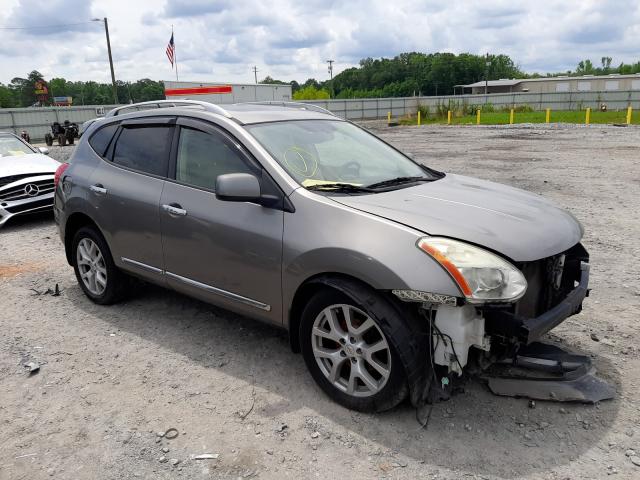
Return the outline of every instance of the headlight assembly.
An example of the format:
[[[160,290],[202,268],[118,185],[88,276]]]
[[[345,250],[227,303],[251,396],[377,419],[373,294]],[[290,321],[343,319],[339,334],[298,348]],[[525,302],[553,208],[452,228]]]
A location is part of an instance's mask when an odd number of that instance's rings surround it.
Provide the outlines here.
[[[470,303],[481,303],[494,301],[503,302],[512,302],[522,297],[526,291],[527,283],[522,273],[514,266],[502,258],[486,250],[463,242],[441,237],[423,237],[417,243],[417,247],[427,253],[447,271]]]

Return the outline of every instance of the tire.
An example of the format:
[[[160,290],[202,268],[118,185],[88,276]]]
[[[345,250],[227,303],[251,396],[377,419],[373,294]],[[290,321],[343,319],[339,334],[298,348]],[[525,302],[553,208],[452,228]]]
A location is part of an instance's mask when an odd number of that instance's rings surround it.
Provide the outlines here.
[[[59,134],[57,139],[58,141],[58,145],[61,146],[65,146],[66,144],[66,138],[64,134]]]
[[[124,297],[128,280],[125,274],[118,269],[115,265],[108,246],[102,235],[93,227],[87,226],[79,229],[74,236],[72,244],[72,259],[74,271],[78,282],[86,296],[96,304],[105,305],[116,303]],[[80,257],[87,253],[90,254],[86,258],[98,258],[91,246],[95,245],[100,255],[101,259],[93,262],[93,269],[85,262],[80,262]],[[93,275],[95,281],[90,281]],[[87,280],[83,279],[83,274]]]
[[[51,146],[53,145],[53,138],[50,134],[46,134],[45,137],[45,141],[46,145],[50,147]]]
[[[74,145],[74,138],[71,134],[67,139],[68,146],[69,145]]]
[[[375,292],[370,293],[373,298],[363,298],[356,302],[350,297],[336,290],[325,289],[313,296],[302,313],[300,328],[300,344],[305,363],[315,381],[328,396],[344,407],[363,412],[379,412],[393,408],[405,399],[408,393],[408,386],[403,365],[392,336],[397,328],[403,328],[404,324],[389,316],[396,314],[386,301]],[[386,344],[385,349],[366,354],[379,346],[383,340]],[[373,368],[369,358],[377,363],[378,369]],[[347,326],[345,307],[351,320]],[[365,322],[370,326],[358,333],[358,328],[366,327]],[[327,311],[331,312],[333,323],[329,319]],[[379,369],[387,371],[386,379]],[[317,335],[318,329],[324,331],[323,335]],[[332,358],[324,356],[329,351]],[[341,337],[339,342],[335,340],[336,336]],[[339,366],[335,367],[334,358]]]

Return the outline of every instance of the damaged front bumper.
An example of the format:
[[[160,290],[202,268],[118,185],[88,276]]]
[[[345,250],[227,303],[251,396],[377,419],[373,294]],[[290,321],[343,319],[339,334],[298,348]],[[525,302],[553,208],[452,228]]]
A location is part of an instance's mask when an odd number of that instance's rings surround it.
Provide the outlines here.
[[[559,303],[547,311],[534,318],[527,318],[510,311],[489,308],[484,310],[485,326],[488,335],[501,337],[507,339],[512,339],[528,345],[539,339],[546,333],[557,326],[567,318],[580,312],[582,308],[582,302],[589,293],[588,285],[589,281],[589,264],[581,261],[580,270],[580,279],[577,286]]]
[[[487,382],[489,388],[494,394],[535,399],[592,403],[611,398],[615,395],[615,389],[596,375],[589,357],[568,352],[557,346],[538,342],[541,337],[569,317],[581,311],[583,301],[589,292],[589,264],[582,261],[575,264],[575,269],[567,280],[573,283],[574,287],[560,298],[556,297],[552,307],[536,316],[519,315],[517,306],[489,306],[476,307],[465,305],[456,307],[442,306],[437,308],[433,324],[436,333],[432,339],[435,346],[432,350],[434,363],[446,368],[445,382],[441,380],[441,384],[448,383],[449,373],[455,373],[460,377],[468,363],[475,359],[475,366],[480,368],[480,377]]]

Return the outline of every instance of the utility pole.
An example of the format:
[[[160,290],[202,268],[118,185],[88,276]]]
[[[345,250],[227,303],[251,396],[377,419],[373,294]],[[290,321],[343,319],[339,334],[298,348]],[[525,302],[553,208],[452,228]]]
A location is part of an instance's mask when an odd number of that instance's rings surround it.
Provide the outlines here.
[[[491,63],[489,59],[489,53],[486,54],[485,69],[485,95],[489,94],[488,93],[488,75],[489,67],[491,64]]]
[[[331,98],[333,98],[334,94],[333,93],[333,66],[334,60],[330,60],[332,59],[326,61],[328,64],[328,72],[330,75],[331,94]]]
[[[108,54],[112,83],[113,90],[114,104],[118,104],[118,100],[116,83],[115,78],[110,41],[108,26],[108,21],[106,17],[103,18],[106,37]],[[91,20],[94,21],[101,21],[98,17]]]
[[[254,66],[253,69],[252,69],[254,73],[255,83],[258,84],[257,76],[257,72],[258,72],[257,66]]]

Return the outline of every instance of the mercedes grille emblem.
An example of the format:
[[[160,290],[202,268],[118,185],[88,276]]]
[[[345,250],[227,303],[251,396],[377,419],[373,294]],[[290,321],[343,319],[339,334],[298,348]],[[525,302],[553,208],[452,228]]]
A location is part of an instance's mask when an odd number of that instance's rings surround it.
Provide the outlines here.
[[[24,188],[25,193],[29,196],[31,197],[36,196],[39,194],[39,187],[35,184],[27,184]]]

